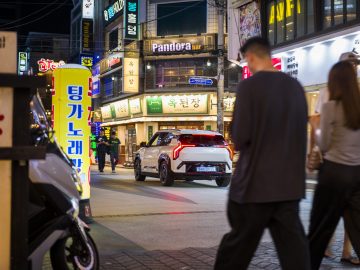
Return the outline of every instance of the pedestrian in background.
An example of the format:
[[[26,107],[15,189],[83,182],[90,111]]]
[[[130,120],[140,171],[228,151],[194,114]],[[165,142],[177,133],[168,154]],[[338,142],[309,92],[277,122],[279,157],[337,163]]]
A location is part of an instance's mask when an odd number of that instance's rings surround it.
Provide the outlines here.
[[[114,131],[112,131],[110,141],[109,139],[109,144],[110,150],[109,150],[111,165],[112,169],[112,173],[115,173],[115,169],[117,164],[118,164],[119,154],[119,145],[121,144],[120,140],[116,137],[116,132]]]
[[[301,270],[310,269],[310,260],[307,239],[299,215],[299,202],[305,195],[305,167],[307,132],[307,105],[304,90],[297,80],[275,69],[272,65],[270,43],[259,36],[248,40],[241,49],[241,53],[245,57],[253,76],[239,83],[232,123],[232,139],[235,145],[235,150],[240,151],[240,158],[237,164],[231,183],[228,206],[228,215],[231,231],[224,236],[220,244],[215,264],[215,270],[240,270],[247,269],[256,250],[265,229],[269,228],[277,249],[282,269]]]
[[[108,145],[109,147],[107,136],[106,138],[105,133],[103,129],[100,132],[100,136],[96,138],[97,148],[97,152],[98,166],[99,172],[103,172],[105,165],[105,158],[106,154],[108,151]]]
[[[341,61],[333,66],[329,74],[328,87],[330,101],[324,104],[321,111],[320,126],[320,132],[316,132],[317,136],[317,143],[324,154],[324,161],[319,173],[319,178],[314,197],[310,223],[309,234],[312,270],[319,269],[324,253],[341,217],[344,216],[345,226],[358,257],[360,256],[360,92],[355,71],[352,64],[346,61]]]
[[[323,104],[329,101],[329,92],[327,88],[320,89],[318,98],[316,104],[315,111],[314,115],[310,116],[311,132],[311,138],[310,148],[313,149],[315,145],[315,131],[319,128],[320,124],[321,111]],[[355,265],[360,265],[359,258],[352,258],[352,252],[353,248],[348,234],[345,229],[344,234],[343,247],[342,251],[341,260],[342,262],[346,262]],[[357,73],[357,68],[360,63],[358,56],[352,52],[347,52],[340,55],[339,61],[346,61],[352,64],[355,72]],[[331,248],[332,244],[335,240],[335,236],[333,236],[325,252],[325,257],[332,257],[333,255]]]

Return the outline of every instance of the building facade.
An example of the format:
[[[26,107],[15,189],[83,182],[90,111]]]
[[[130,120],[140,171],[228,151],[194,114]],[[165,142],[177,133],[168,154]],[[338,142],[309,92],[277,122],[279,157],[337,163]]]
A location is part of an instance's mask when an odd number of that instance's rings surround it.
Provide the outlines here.
[[[102,126],[117,131],[123,145],[121,161],[132,162],[134,153],[138,148],[141,142],[147,142],[155,132],[161,129],[176,128],[186,128],[216,130],[217,108],[216,92],[217,88],[217,29],[218,19],[215,7],[202,1],[174,1],[146,0],[141,8],[146,11],[138,24],[139,28],[138,40],[127,38],[124,32],[127,28],[126,19],[121,11],[117,12],[109,12],[112,4],[113,6],[119,1],[111,2],[103,7],[103,33],[105,53],[103,58],[97,65],[95,83],[100,100]],[[225,136],[228,137],[230,119],[234,103],[234,91],[241,76],[239,67],[226,60],[225,69]],[[110,19],[109,13],[113,15]]]
[[[321,90],[327,87],[328,74],[332,66],[338,61],[341,54],[347,52],[352,52],[360,56],[360,2],[356,0],[272,0],[260,1],[238,0],[228,0],[228,22],[230,35],[229,44],[229,58],[243,67],[243,78],[250,76],[246,63],[239,54],[239,49],[246,39],[252,36],[261,35],[269,40],[273,47],[273,60],[282,71],[297,79],[304,86],[308,103],[309,115],[314,114]],[[359,68],[358,77],[360,78]]]

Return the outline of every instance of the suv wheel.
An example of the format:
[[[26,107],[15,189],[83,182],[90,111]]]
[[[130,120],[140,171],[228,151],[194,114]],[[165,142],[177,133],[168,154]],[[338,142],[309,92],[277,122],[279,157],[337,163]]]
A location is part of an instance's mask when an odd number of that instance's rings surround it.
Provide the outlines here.
[[[224,177],[218,178],[217,177],[216,182],[218,186],[219,187],[227,187],[229,185],[231,178],[232,177],[226,176]]]
[[[135,180],[138,181],[144,181],[146,177],[145,175],[142,175],[141,170],[141,163],[140,159],[136,159],[135,161],[134,168]]]
[[[159,174],[160,180],[163,186],[172,186],[174,182],[174,178],[170,169],[169,166],[166,161],[162,161],[160,164],[159,170]]]

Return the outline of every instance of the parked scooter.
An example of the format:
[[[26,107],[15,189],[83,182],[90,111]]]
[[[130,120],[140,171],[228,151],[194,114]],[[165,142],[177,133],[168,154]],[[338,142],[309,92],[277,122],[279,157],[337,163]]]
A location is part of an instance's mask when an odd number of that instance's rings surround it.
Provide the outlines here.
[[[29,214],[29,261],[33,269],[42,269],[42,266],[45,254],[50,251],[51,264],[54,270],[79,269],[95,270],[99,268],[99,255],[95,244],[89,233],[90,229],[78,216],[79,212],[79,203],[81,191],[80,179],[76,169],[70,160],[58,144],[47,119],[46,115],[39,97],[34,96],[31,102],[31,106],[32,122],[31,131],[33,143],[38,146],[46,146],[47,150],[45,160],[31,160],[29,165],[30,185],[29,195],[30,199]]]

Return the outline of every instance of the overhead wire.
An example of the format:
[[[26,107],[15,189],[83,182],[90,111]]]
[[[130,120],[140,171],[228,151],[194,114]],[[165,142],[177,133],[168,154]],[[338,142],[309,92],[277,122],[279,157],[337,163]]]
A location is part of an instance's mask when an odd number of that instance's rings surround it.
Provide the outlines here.
[[[0,29],[4,30],[8,30],[21,27],[32,23],[40,20],[48,16],[54,12],[62,7],[66,2],[65,0],[64,2],[60,4],[56,7],[50,11],[43,15],[31,21],[29,21],[25,23],[18,25],[2,28],[0,25]]]
[[[39,13],[44,10],[51,6],[51,5],[58,4],[59,4],[58,1],[59,0],[55,0],[55,1],[49,4],[48,4],[41,8],[25,16],[10,22],[3,24],[0,25],[0,27],[4,27],[4,26],[13,24],[17,22],[19,22],[27,18]]]

